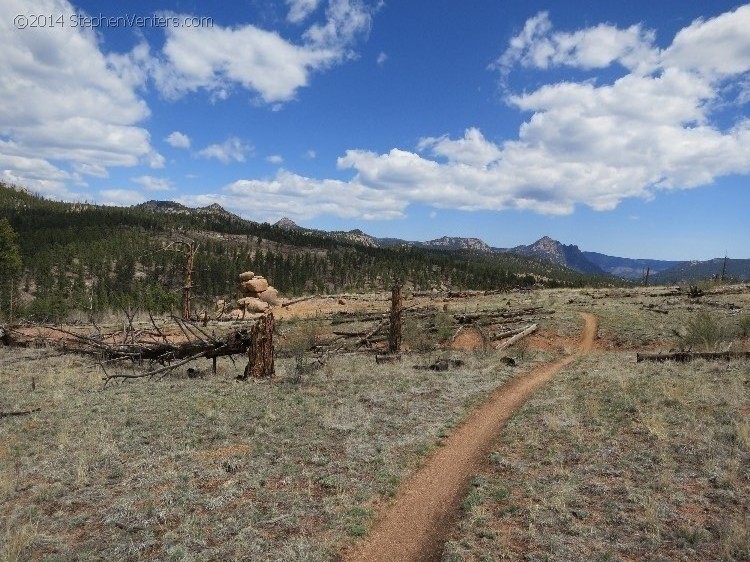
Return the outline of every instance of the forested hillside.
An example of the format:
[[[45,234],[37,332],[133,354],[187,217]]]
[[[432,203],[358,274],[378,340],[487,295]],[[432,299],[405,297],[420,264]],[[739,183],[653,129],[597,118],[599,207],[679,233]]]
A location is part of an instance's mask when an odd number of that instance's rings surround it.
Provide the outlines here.
[[[184,277],[184,241],[197,243],[193,278],[195,306],[207,308],[216,297],[235,297],[237,275],[248,268],[264,274],[285,297],[315,292],[328,293],[385,289],[398,278],[417,290],[436,288],[467,289],[494,289],[540,283],[551,286],[610,283],[611,279],[587,277],[541,260],[511,254],[489,255],[468,251],[443,251],[412,247],[392,248],[367,247],[318,233],[291,230],[241,219],[216,206],[193,210],[170,203],[167,213],[157,205],[126,208],[52,201],[0,183],[0,216],[6,218],[17,235],[23,266],[16,284],[15,313],[39,320],[58,320],[77,310],[94,315],[128,307],[162,313],[178,308]],[[3,301],[0,308],[7,315],[9,304]]]

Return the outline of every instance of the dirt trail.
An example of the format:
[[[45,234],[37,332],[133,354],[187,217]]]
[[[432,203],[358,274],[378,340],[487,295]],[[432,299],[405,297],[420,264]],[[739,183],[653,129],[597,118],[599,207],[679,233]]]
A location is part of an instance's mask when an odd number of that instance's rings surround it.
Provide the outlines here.
[[[426,462],[424,466],[398,490],[396,497],[376,523],[370,535],[351,552],[344,557],[349,560],[361,562],[384,561],[431,561],[440,559],[444,542],[460,513],[460,505],[467,492],[468,480],[485,462],[491,446],[504,424],[515,411],[526,402],[533,392],[578,357],[592,350],[598,326],[596,317],[588,313],[580,313],[585,321],[579,349],[576,353],[514,378],[493,392],[490,398],[467,419]]]

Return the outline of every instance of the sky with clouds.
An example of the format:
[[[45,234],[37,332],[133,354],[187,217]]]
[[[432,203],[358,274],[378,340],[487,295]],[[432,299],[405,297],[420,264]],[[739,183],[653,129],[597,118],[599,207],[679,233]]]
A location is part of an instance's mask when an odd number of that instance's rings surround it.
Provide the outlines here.
[[[0,173],[1,179],[58,199],[129,205],[152,199],[173,199],[194,207],[217,203],[249,219],[273,222],[286,215],[304,226],[327,229],[361,228],[374,235],[424,240],[444,235],[479,237],[500,248],[531,242],[545,234],[588,250],[624,256],[672,259],[749,256],[750,162],[750,6],[717,0],[712,2],[474,1],[287,0],[222,3],[189,1],[4,0],[0,6]]]

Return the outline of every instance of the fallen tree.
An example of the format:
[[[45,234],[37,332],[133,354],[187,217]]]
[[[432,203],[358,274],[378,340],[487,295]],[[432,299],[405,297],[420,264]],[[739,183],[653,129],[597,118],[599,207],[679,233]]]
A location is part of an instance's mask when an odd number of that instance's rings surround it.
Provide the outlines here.
[[[166,326],[160,327],[152,320],[151,329],[135,329],[130,321],[121,331],[105,333],[98,330],[94,333],[82,333],[54,326],[28,326],[6,327],[3,341],[6,345],[18,347],[40,347],[53,348],[66,353],[75,353],[94,357],[105,373],[104,380],[151,377],[162,374],[200,358],[212,359],[215,373],[217,357],[247,354],[252,337],[248,329],[236,330],[220,337],[207,333],[195,324],[176,317],[171,317],[175,324],[171,333],[166,333]],[[118,362],[128,362],[139,365],[147,364],[147,371],[138,373],[107,373],[107,367]]]
[[[645,361],[656,362],[674,361],[677,362],[690,362],[696,359],[715,360],[735,360],[750,359],[750,351],[703,352],[681,351],[676,352],[662,353],[637,353],[636,361],[641,362]]]
[[[511,346],[523,338],[535,332],[538,328],[538,324],[533,324],[519,333],[503,341],[503,342],[496,346],[496,350],[501,350]]]

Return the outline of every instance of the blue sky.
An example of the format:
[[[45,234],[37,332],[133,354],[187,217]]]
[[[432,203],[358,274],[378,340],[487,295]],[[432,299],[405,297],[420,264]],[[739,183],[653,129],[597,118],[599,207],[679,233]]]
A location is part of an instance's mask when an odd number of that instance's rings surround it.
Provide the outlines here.
[[[5,0],[0,10],[0,178],[54,198],[128,205],[151,199],[175,199],[193,207],[217,203],[249,219],[273,222],[286,215],[305,226],[332,230],[360,228],[373,235],[425,240],[445,235],[479,237],[495,247],[530,243],[545,234],[592,251],[631,257],[702,259],[720,256],[750,257],[748,225],[750,154],[750,6],[729,2],[588,2],[300,0],[218,2]]]

